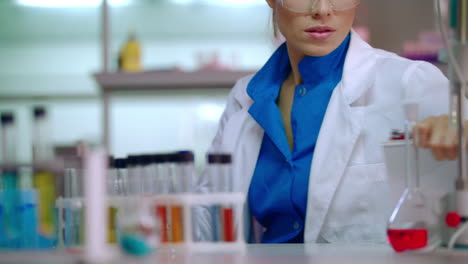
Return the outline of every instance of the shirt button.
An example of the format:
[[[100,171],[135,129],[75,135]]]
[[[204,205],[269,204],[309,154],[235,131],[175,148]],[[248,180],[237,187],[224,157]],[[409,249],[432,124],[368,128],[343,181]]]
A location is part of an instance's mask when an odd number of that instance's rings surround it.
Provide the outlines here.
[[[293,224],[293,228],[296,230],[299,229],[300,225],[298,222],[296,222]]]
[[[300,90],[298,91],[300,96],[305,96],[307,92],[307,91],[306,87],[302,86],[298,89]]]

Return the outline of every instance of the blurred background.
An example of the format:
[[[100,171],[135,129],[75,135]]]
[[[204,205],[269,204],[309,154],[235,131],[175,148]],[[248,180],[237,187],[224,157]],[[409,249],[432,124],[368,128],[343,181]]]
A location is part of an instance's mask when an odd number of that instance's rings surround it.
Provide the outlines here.
[[[79,139],[100,143],[103,131],[102,90],[94,75],[103,71],[101,0],[0,0],[0,111],[13,111],[16,116],[19,134],[18,151],[20,161],[27,162],[31,159],[31,132],[32,106],[43,105],[48,109],[52,130],[52,140],[56,147],[73,146]],[[140,55],[139,68],[133,70],[148,72],[211,72],[215,76],[217,71],[240,73],[256,71],[263,65],[278,45],[280,40],[274,39],[272,31],[271,11],[264,0],[109,0],[109,72],[119,76],[122,69],[122,51],[132,35],[137,43]],[[159,152],[190,148],[195,151],[197,164],[203,163],[204,155],[214,135],[231,86],[214,88],[185,85],[181,88],[167,87],[160,83],[153,89],[131,89],[132,84],[127,84],[125,91],[112,91],[109,120],[111,154],[118,157],[134,153]],[[434,6],[431,0],[363,0],[359,9],[355,29],[375,47],[385,49],[412,59],[423,59],[434,63],[444,69],[443,65],[437,62],[437,52],[441,46],[434,15]]]

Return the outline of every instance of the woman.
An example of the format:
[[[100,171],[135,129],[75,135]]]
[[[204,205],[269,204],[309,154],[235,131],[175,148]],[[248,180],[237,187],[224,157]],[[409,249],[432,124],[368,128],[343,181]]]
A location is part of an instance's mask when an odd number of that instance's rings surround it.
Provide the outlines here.
[[[448,82],[442,73],[431,64],[407,60],[394,54],[372,48],[351,29],[360,0],[266,0],[273,11],[275,21],[286,41],[256,74],[239,80],[229,95],[228,102],[210,152],[233,152],[235,185],[237,190],[246,193],[249,212],[264,228],[263,243],[335,242],[386,242],[385,230],[390,211],[387,177],[381,143],[387,140],[392,129],[403,127],[404,117],[403,102],[420,102],[420,120],[432,116],[447,112]],[[436,117],[422,126],[426,141],[430,142],[430,132],[435,124],[441,123],[442,117]],[[199,187],[201,191],[207,191],[211,182],[202,175]],[[209,235],[211,228],[208,220],[201,224],[202,235]],[[438,144],[428,145],[438,150]]]

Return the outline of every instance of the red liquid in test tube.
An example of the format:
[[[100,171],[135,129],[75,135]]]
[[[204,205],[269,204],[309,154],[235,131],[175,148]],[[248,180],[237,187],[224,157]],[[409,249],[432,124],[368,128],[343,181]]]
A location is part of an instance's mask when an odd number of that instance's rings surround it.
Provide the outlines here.
[[[394,250],[398,252],[402,252],[406,250],[414,250],[423,248],[427,246],[428,240],[428,233],[426,229],[400,229],[402,230],[394,229],[388,229],[387,232],[388,238],[390,243],[394,249]]]
[[[235,240],[234,221],[234,212],[233,208],[223,208],[222,211],[223,231],[223,237],[225,242],[234,242]]]
[[[156,211],[157,209],[157,215],[159,216],[161,223],[161,242],[165,243],[168,242],[167,222],[167,211],[165,206],[157,206]]]

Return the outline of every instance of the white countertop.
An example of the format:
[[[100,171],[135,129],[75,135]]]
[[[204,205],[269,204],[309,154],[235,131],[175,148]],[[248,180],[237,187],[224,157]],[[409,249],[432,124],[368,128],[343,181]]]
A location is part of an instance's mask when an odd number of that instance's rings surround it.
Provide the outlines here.
[[[347,245],[313,244],[308,245],[296,244],[280,244],[264,245],[248,245],[245,254],[232,253],[192,254],[156,254],[152,256],[141,258],[137,258],[125,256],[118,256],[108,263],[149,263],[193,264],[191,263],[214,264],[222,263],[231,264],[289,264],[312,263],[316,264],[327,263],[337,264],[348,263],[355,263],[364,264],[368,263],[391,264],[420,264],[449,264],[468,263],[468,251],[463,251],[449,252],[446,250],[440,249],[434,252],[426,253],[410,253],[396,254],[388,245]],[[0,253],[0,263],[32,263],[37,264],[42,263],[59,264],[78,263],[79,258],[75,255],[68,254],[61,252],[55,253]]]

